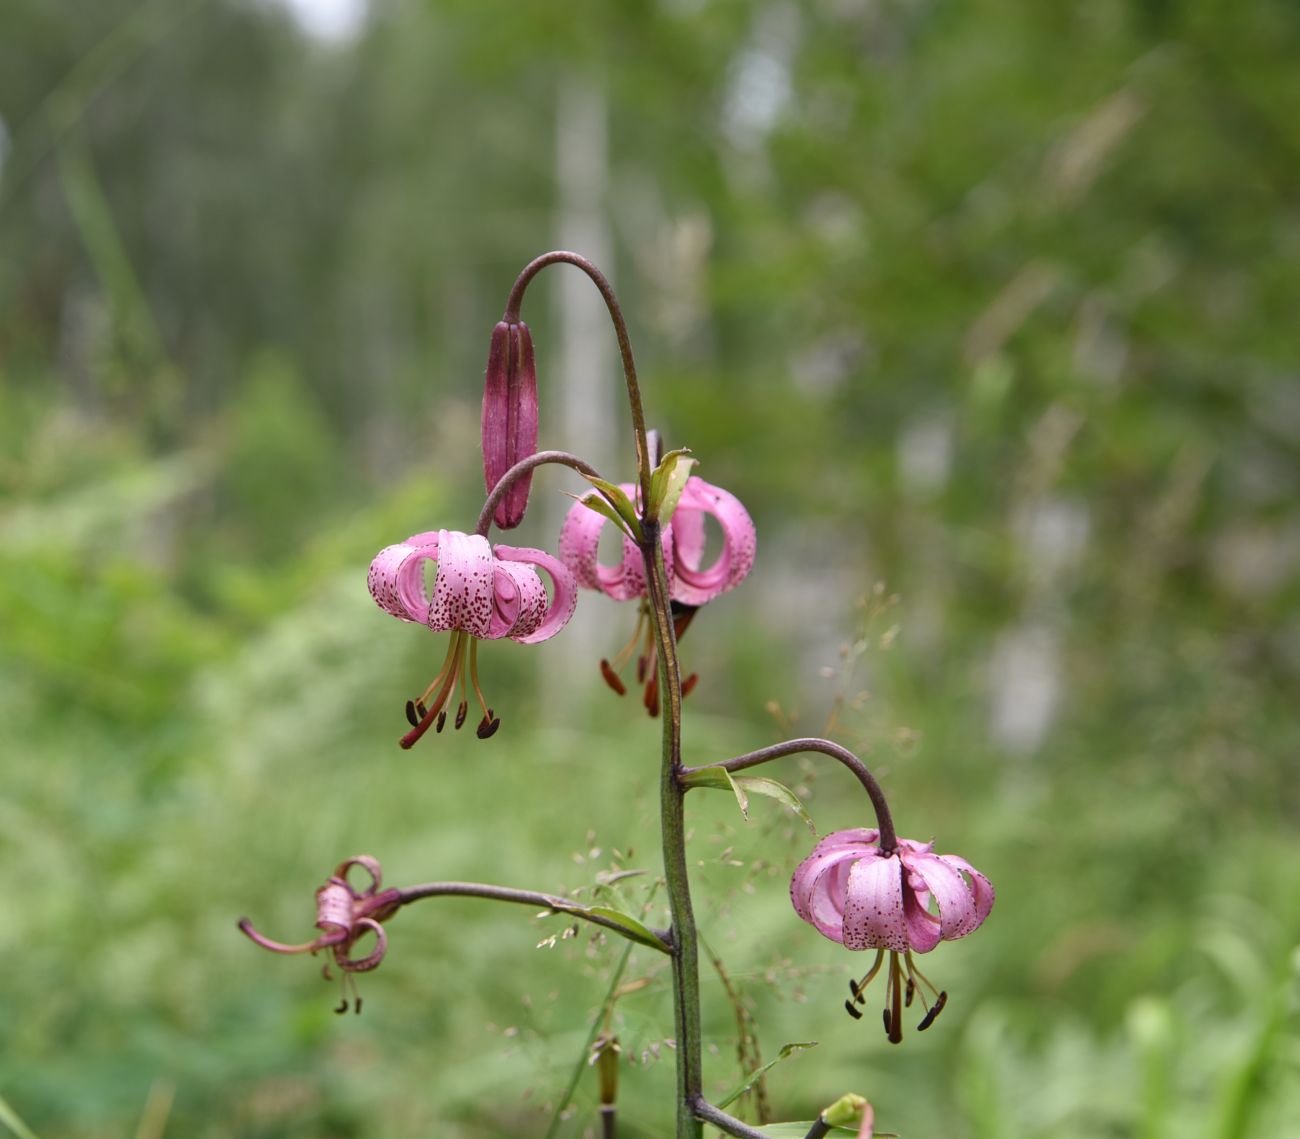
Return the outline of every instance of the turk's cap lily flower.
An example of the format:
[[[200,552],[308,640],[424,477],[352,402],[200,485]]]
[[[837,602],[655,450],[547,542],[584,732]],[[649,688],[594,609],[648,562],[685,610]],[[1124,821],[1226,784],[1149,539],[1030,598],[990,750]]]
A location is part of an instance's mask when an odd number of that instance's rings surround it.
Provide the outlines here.
[[[395,914],[402,904],[400,891],[395,889],[381,890],[382,872],[379,862],[371,856],[362,855],[345,860],[316,892],[317,926],[322,932],[313,940],[299,944],[286,944],[275,941],[259,933],[246,918],[239,921],[239,928],[256,944],[271,951],[284,954],[316,953],[327,948],[344,974],[344,1000],[338,1011],[346,1011],[351,974],[372,971],[378,967],[386,953],[387,939],[382,923]],[[360,867],[370,878],[370,886],[360,890],[352,885],[348,876],[353,867]],[[368,933],[374,935],[375,943],[370,952],[360,957],[353,957],[354,946]],[[358,996],[355,1007],[360,1011],[360,1000]]]
[[[946,1001],[946,994],[935,989],[914,964],[911,954],[929,952],[941,941],[966,937],[982,924],[993,907],[995,892],[989,880],[960,856],[934,854],[933,845],[900,838],[894,851],[881,851],[878,830],[861,828],[834,832],[821,841],[795,871],[791,884],[791,898],[797,914],[828,938],[852,950],[877,949],[876,961],[863,980],[851,983],[853,1000],[847,1003],[850,1014],[861,1017],[854,1004],[862,1002],[862,991],[881,968],[885,952],[889,953],[885,1023],[891,1042],[901,1040],[901,1009],[917,992],[927,988],[936,996],[920,1027],[927,1028]]]
[[[486,370],[481,422],[485,483],[489,494],[511,466],[537,452],[538,408],[536,366],[530,331],[522,321],[512,322],[501,321],[494,327]],[[494,521],[502,531],[516,527],[524,517],[532,479],[530,472],[514,482],[494,511]]]
[[[688,478],[673,516],[662,532],[671,601],[698,608],[741,583],[752,568],[756,547],[756,531],[748,512],[734,495],[697,477]],[[634,542],[624,536],[620,563],[610,567],[597,560],[600,534],[608,518],[578,502],[570,510],[561,529],[560,555],[580,585],[623,601],[646,595],[643,560]],[[702,567],[706,541],[705,521],[710,515],[718,522],[722,537],[721,549],[711,565]],[[619,488],[629,495],[636,493],[633,484],[622,484]]]
[[[471,685],[483,713],[477,733],[482,739],[494,733],[500,722],[483,697],[477,674],[477,642],[509,638],[523,644],[536,644],[556,635],[570,619],[576,604],[577,586],[564,562],[539,549],[491,546],[484,536],[442,530],[418,534],[379,552],[372,561],[368,579],[370,593],[381,609],[402,621],[423,624],[435,632],[451,631],[453,637],[441,670],[420,698],[408,702],[407,716],[414,730],[401,740],[409,748],[434,723],[441,732],[451,696],[459,689],[461,698],[455,717],[455,727],[462,727],[468,710],[467,688]],[[545,572],[553,582],[553,595],[550,600],[538,570]],[[431,585],[425,575],[429,562],[437,564]]]

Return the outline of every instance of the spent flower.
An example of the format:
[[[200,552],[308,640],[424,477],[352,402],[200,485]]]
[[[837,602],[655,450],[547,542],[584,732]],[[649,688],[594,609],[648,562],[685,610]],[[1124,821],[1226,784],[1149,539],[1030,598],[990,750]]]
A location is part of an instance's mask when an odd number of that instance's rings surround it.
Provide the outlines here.
[[[400,741],[409,749],[432,725],[442,731],[453,694],[460,693],[453,722],[458,729],[467,717],[471,687],[483,715],[477,729],[478,738],[489,738],[501,724],[484,697],[477,674],[478,641],[508,638],[524,644],[535,644],[553,637],[571,618],[576,602],[576,584],[563,562],[539,549],[490,546],[486,537],[445,530],[418,534],[379,552],[371,563],[368,582],[371,595],[382,610],[406,622],[425,624],[433,632],[451,631],[451,641],[439,673],[421,696],[407,702],[407,717],[413,728]],[[555,592],[549,600],[538,569],[551,576]],[[431,585],[426,580],[427,562],[437,566]]]
[[[930,952],[940,941],[962,938],[981,926],[993,906],[995,891],[987,878],[959,856],[933,854],[933,845],[900,838],[894,850],[882,851],[877,830],[861,828],[834,832],[823,839],[797,868],[791,882],[791,895],[796,913],[826,937],[852,950],[878,950],[872,967],[862,979],[849,982],[853,998],[845,1004],[853,1017],[862,1016],[856,1006],[864,1002],[863,991],[884,966],[886,973],[885,1030],[895,1044],[902,1039],[902,1009],[919,996],[925,1012],[917,1030],[927,1029],[946,1003],[947,993],[939,990],[916,967],[912,954]]]
[[[398,911],[402,903],[400,891],[395,889],[381,890],[382,872],[379,862],[371,856],[362,855],[344,860],[316,893],[317,927],[323,932],[313,940],[299,944],[284,944],[268,938],[256,931],[247,917],[239,921],[239,928],[259,946],[281,954],[316,953],[324,949],[330,949],[334,961],[343,972],[344,997],[336,1012],[346,1012],[350,992],[355,999],[356,1012],[360,1012],[361,1002],[351,975],[376,969],[386,953],[387,939],[382,923]],[[361,867],[372,879],[368,887],[359,891],[348,880],[349,871],[355,866]],[[368,933],[374,935],[375,946],[361,958],[352,955],[355,944]],[[328,964],[324,975],[329,979]]]

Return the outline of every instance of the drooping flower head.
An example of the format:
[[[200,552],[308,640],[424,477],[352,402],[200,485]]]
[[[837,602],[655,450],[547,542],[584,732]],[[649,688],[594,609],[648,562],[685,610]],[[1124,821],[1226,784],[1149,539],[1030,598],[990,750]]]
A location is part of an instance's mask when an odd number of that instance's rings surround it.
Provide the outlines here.
[[[379,862],[371,856],[362,855],[345,860],[316,892],[317,927],[323,932],[311,941],[299,944],[283,944],[268,938],[256,931],[248,919],[240,919],[239,928],[255,943],[274,952],[286,954],[316,953],[323,949],[329,949],[335,962],[343,972],[344,997],[336,1012],[346,1012],[350,995],[354,998],[357,1013],[361,1011],[361,999],[356,994],[353,974],[370,971],[378,967],[386,953],[387,939],[382,923],[396,913],[401,904],[401,893],[395,889],[381,890],[382,871]],[[348,875],[353,866],[360,866],[372,879],[369,886],[360,891],[349,882]],[[369,953],[359,958],[352,956],[353,947],[368,933],[374,935],[375,944]],[[324,974],[329,980],[328,965]]]
[[[834,832],[821,841],[795,871],[791,884],[791,897],[797,914],[828,938],[852,950],[877,949],[874,965],[860,981],[851,981],[852,1000],[845,1002],[851,1015],[862,1016],[855,1005],[864,1003],[863,990],[880,970],[888,953],[884,1022],[889,1039],[896,1043],[902,1039],[901,1012],[918,994],[926,1011],[918,1029],[927,1029],[946,1002],[946,993],[937,990],[916,967],[911,954],[929,952],[941,941],[966,937],[982,924],[993,906],[995,891],[987,878],[959,856],[933,854],[933,845],[900,838],[894,851],[881,851],[878,830],[861,828]],[[926,1000],[925,989],[935,997],[932,1005]]]
[[[400,742],[410,748],[432,724],[442,731],[453,694],[460,692],[453,726],[461,728],[468,712],[468,691],[471,687],[483,714],[477,730],[479,738],[488,738],[501,724],[483,695],[477,672],[477,642],[508,637],[522,644],[535,644],[554,636],[570,620],[577,600],[573,576],[561,561],[539,549],[490,546],[486,537],[442,530],[415,535],[383,550],[372,560],[368,582],[371,595],[382,609],[403,621],[424,624],[434,632],[451,631],[452,637],[443,665],[421,697],[407,702],[407,717],[413,728]],[[545,571],[553,581],[553,596],[549,599],[537,569]],[[427,574],[428,563],[437,563],[431,584]]]
[[[740,584],[752,569],[756,548],[756,530],[748,513],[736,497],[696,476],[687,480],[674,513],[662,532],[664,559],[677,638],[681,637],[699,607]],[[638,683],[645,683],[645,703],[652,716],[658,713],[658,689],[655,648],[646,597],[645,566],[638,546],[624,534],[622,538],[622,557],[615,566],[600,562],[598,552],[602,530],[608,518],[578,502],[569,512],[561,529],[559,553],[581,587],[599,591],[618,601],[641,599],[637,624],[632,638],[613,659],[600,661],[604,680],[620,695],[626,691],[619,673],[640,649],[636,667]],[[703,565],[706,549],[706,518],[713,517],[721,530],[721,547],[711,564]],[[693,674],[683,681],[683,694],[689,692],[698,678]],[[631,483],[619,488],[630,497],[637,491]]]
[[[536,452],[538,433],[538,407],[536,365],[529,328],[521,321],[501,321],[494,327],[486,370],[481,423],[486,490],[490,494],[501,478],[513,465]],[[523,520],[533,476],[529,473],[515,481],[497,506],[494,515],[495,524],[502,530],[514,528]]]

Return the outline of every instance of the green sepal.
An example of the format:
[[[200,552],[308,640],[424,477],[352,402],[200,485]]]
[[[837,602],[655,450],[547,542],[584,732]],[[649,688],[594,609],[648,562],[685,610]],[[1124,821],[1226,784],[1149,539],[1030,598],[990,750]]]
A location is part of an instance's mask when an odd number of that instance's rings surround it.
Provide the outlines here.
[[[690,456],[690,449],[680,448],[666,454],[652,473],[650,488],[650,516],[659,519],[661,525],[666,526],[671,520],[692,470],[698,461]]]
[[[754,1086],[767,1071],[791,1056],[818,1046],[818,1041],[792,1042],[782,1046],[776,1058],[756,1069],[736,1088],[723,1099],[717,1103],[717,1107],[724,1110]]]
[[[698,768],[683,779],[685,785],[731,790],[736,797],[742,815],[748,820],[749,794],[759,794],[777,800],[793,811],[816,833],[815,825],[798,796],[786,786],[778,781],[762,776],[733,776],[721,766]]]

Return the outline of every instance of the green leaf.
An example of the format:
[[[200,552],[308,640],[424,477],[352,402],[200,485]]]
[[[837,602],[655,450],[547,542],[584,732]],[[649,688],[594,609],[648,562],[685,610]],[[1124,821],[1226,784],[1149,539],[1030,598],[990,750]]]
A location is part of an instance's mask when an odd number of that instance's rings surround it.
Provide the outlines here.
[[[672,451],[665,455],[652,474],[650,492],[650,513],[666,526],[670,521],[693,468],[697,465],[697,460],[690,457],[689,449],[681,448]]]
[[[594,490],[581,496],[574,496],[581,504],[612,521],[621,531],[636,540],[635,532],[631,531],[626,521],[602,495]]]
[[[23,1123],[4,1098],[0,1096],[0,1123],[4,1124],[19,1139],[37,1139],[36,1135]]]
[[[777,800],[792,810],[816,833],[813,821],[800,800],[788,787],[773,779],[759,776],[732,776],[723,766],[700,767],[684,778],[686,785],[733,791],[736,797],[742,814],[748,820],[748,800],[750,794],[759,794]]]
[[[585,912],[602,917],[616,924],[626,931],[626,936],[633,940],[663,952],[668,952],[664,942],[637,919],[622,911],[607,907],[595,906],[585,908]]]
[[[808,825],[809,829],[816,833],[816,827],[801,801],[788,787],[778,781],[766,777],[750,776],[741,776],[734,779],[735,784],[746,793],[760,794],[779,801],[793,811]]]
[[[760,1133],[773,1139],[803,1139],[814,1125],[814,1121],[804,1121],[802,1122],[786,1122],[763,1125],[757,1129]],[[856,1132],[833,1126],[827,1134],[832,1135],[856,1134]]]
[[[782,1046],[776,1058],[751,1072],[742,1083],[716,1105],[721,1109],[725,1109],[753,1086],[769,1070],[791,1056],[818,1046],[818,1041],[792,1042]]]
[[[583,474],[583,477],[593,485],[614,509],[626,525],[624,527],[635,540],[640,540],[641,528],[635,505],[630,497],[618,485],[596,476]]]

